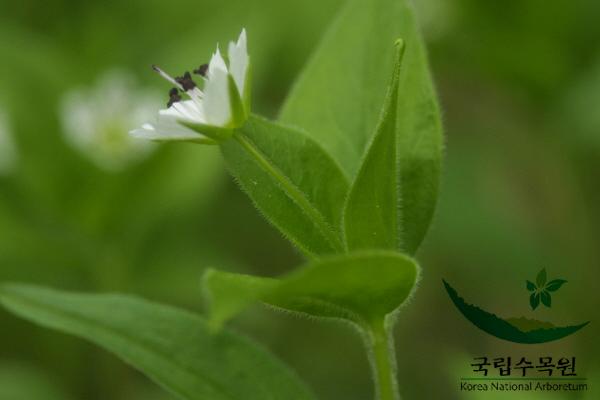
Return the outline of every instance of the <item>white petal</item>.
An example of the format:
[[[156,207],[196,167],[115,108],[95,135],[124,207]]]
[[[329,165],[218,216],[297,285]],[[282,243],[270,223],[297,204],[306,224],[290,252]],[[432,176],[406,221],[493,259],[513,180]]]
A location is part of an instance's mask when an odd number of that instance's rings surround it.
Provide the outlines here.
[[[245,29],[243,29],[238,39],[237,43],[231,42],[229,43],[228,54],[230,62],[230,71],[239,91],[240,95],[243,96],[244,92],[245,83],[249,61],[247,50],[247,38]]]
[[[197,102],[193,100],[187,100],[174,103],[172,106],[167,109],[159,110],[159,116],[170,116],[177,119],[184,120],[188,122],[196,123],[200,123],[204,124],[206,121],[204,115],[204,110],[201,108],[202,104]]]
[[[130,132],[130,135],[139,138],[154,140],[193,140],[205,137],[186,127],[179,122],[206,123],[202,110],[198,109],[197,104],[192,100],[185,101],[177,102],[167,109],[163,109],[159,111],[156,124],[145,123],[141,127]]]
[[[219,68],[215,68],[206,83],[204,89],[203,105],[206,118],[206,122],[210,125],[219,126],[224,126],[231,121],[230,99],[228,87],[228,75],[227,71]]]
[[[221,71],[227,73],[228,71],[226,64],[222,56],[218,47],[217,47],[216,51],[213,55],[210,61],[207,76],[208,80],[212,79],[213,75],[218,71]]]
[[[164,141],[173,140],[197,140],[205,137],[199,134],[194,131],[183,126],[177,123],[175,119],[169,121],[163,117],[156,125],[149,124],[145,124],[140,128],[130,131],[130,135],[137,138],[152,140],[160,140]]]

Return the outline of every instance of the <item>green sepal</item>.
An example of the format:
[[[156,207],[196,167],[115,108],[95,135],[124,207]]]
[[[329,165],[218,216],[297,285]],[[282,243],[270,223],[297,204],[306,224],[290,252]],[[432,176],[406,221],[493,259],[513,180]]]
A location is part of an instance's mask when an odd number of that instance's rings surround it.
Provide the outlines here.
[[[246,74],[244,83],[243,94],[243,104],[245,112],[246,118],[250,115],[251,109],[252,82],[252,68],[251,59],[249,56],[248,62],[248,66],[246,70]]]
[[[528,280],[526,282],[526,287],[528,291],[532,291],[536,290],[536,285],[532,282]]]
[[[236,83],[231,74],[228,74],[228,86],[230,105],[231,114],[231,118],[230,127],[234,128],[238,128],[243,126],[248,117],[248,115],[245,109],[243,100],[242,99]]]
[[[228,139],[233,135],[234,131],[231,127],[221,127],[199,123],[193,123],[181,120],[179,120],[178,123],[192,130],[209,138],[216,144]]]
[[[178,123],[196,132],[208,137],[210,140],[199,139],[197,140],[185,140],[193,142],[208,144],[218,144],[230,138],[233,134],[235,129],[243,126],[248,118],[250,106],[249,94],[249,73],[247,70],[247,78],[244,90],[245,95],[242,99],[236,84],[231,74],[228,74],[228,87],[231,115],[231,120],[226,126],[222,127],[199,123],[193,123],[179,119]]]
[[[217,145],[220,143],[213,139],[206,137],[198,137],[197,139],[185,138],[177,138],[165,137],[163,138],[155,138],[150,140],[154,142],[164,143],[171,142],[183,142],[199,144],[208,145]]]

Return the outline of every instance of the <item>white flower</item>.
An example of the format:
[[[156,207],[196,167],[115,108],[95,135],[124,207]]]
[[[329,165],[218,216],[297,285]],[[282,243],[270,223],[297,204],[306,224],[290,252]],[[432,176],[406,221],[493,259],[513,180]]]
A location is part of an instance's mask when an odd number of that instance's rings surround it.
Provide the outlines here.
[[[202,90],[197,86],[189,72],[180,77],[173,78],[157,67],[153,67],[160,75],[175,86],[170,92],[170,100],[166,109],[159,110],[156,123],[147,123],[129,133],[135,137],[159,141],[182,140],[206,143],[214,143],[227,137],[233,128],[239,127],[246,120],[249,110],[249,90],[248,86],[249,64],[246,31],[243,29],[236,43],[230,41],[228,49],[228,65],[224,60],[218,47],[208,63],[193,71],[205,82]],[[189,98],[183,101],[179,93],[183,93]]]
[[[0,111],[0,175],[8,175],[12,173],[17,165],[18,155],[16,147],[13,138],[12,132],[10,128],[6,114]]]
[[[131,138],[126,132],[151,117],[160,103],[160,96],[156,93],[138,89],[131,75],[122,71],[115,70],[104,73],[93,87],[76,89],[69,92],[64,96],[61,106],[61,117],[65,139],[74,148],[78,150],[103,170],[118,171],[133,163],[140,161],[148,156],[154,147],[151,143],[143,142]]]

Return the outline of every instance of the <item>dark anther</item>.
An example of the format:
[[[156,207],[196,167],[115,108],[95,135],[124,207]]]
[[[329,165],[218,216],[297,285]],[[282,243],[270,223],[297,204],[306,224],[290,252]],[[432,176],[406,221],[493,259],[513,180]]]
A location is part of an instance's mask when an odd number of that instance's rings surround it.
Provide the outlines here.
[[[186,91],[190,90],[196,87],[196,85],[192,78],[190,73],[186,71],[182,77],[177,77],[175,78],[176,82],[180,84],[183,88]]]
[[[196,74],[204,77],[206,77],[206,76],[209,66],[208,64],[204,64],[192,71]]]
[[[177,88],[172,88],[169,92],[169,100],[167,104],[167,107],[171,107],[174,103],[181,101],[182,98],[181,97]]]

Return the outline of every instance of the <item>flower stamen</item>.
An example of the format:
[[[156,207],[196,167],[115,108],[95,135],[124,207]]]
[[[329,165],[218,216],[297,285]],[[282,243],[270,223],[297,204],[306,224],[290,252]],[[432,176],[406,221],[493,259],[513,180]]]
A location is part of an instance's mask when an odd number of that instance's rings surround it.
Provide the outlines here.
[[[201,76],[204,78],[206,78],[209,67],[209,64],[202,64],[202,65],[197,68],[198,69],[193,70],[193,73]]]
[[[235,128],[240,127],[247,120],[249,109],[248,95],[243,92],[246,88],[249,65],[246,42],[246,33],[243,29],[237,41],[229,43],[229,56],[227,62],[221,55],[218,47],[211,57],[210,62],[193,68],[179,76],[168,74],[156,65],[151,65],[154,71],[171,84],[168,94],[167,107],[158,111],[157,121],[153,124],[146,124],[130,133],[135,136],[153,140],[165,140],[216,141],[224,140],[232,135]]]
[[[174,78],[155,65],[152,65],[152,69],[158,73],[162,77],[166,80],[174,85],[178,89],[182,92],[186,93],[189,97],[197,103],[200,104],[203,96],[203,92],[198,88],[196,84],[193,80],[190,73],[186,71],[183,76],[177,77]],[[169,94],[170,98],[172,97],[170,92]],[[170,100],[169,103],[172,104]],[[180,99],[176,101],[180,101]]]
[[[190,73],[186,71],[183,76],[177,77],[175,77],[175,79],[183,88],[183,90],[187,92],[192,90],[197,87],[196,83],[193,80]]]
[[[166,80],[171,83],[179,89],[183,91],[185,91],[183,86],[174,78],[169,75],[156,65],[152,65],[152,69],[155,71],[162,77]]]
[[[182,99],[177,88],[172,88],[169,92],[169,100],[167,104],[167,107],[171,107],[174,103],[180,102]]]

